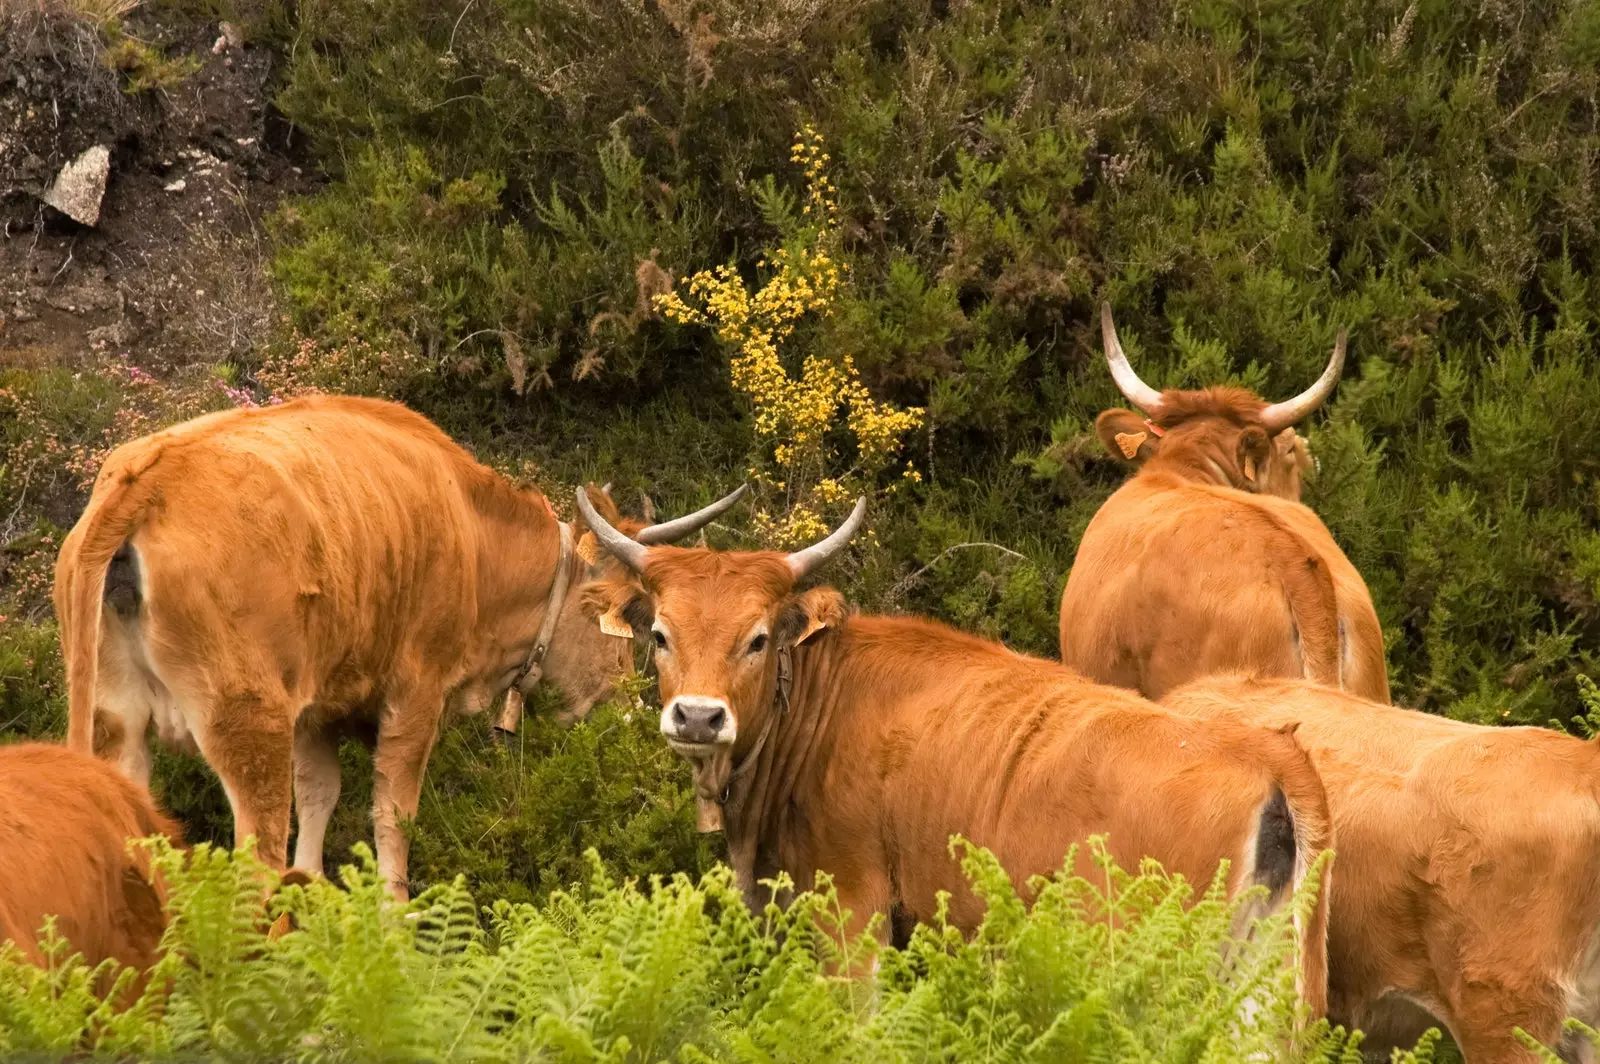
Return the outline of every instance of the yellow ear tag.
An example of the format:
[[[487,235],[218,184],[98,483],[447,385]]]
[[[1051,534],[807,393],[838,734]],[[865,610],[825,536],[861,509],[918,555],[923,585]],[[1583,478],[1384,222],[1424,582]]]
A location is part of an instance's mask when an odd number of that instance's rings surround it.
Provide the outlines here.
[[[1143,442],[1148,438],[1148,434],[1143,432],[1133,434],[1117,433],[1114,438],[1126,459],[1130,460],[1134,458]]]
[[[793,645],[798,646],[804,643],[818,632],[828,627],[828,622],[813,618],[808,621],[808,626],[794,641]]]
[[[1256,466],[1253,457],[1246,455],[1244,462],[1244,475],[1247,481],[1254,483],[1256,479]]]
[[[575,549],[577,554],[590,566],[597,564],[598,558],[598,544],[596,538],[592,532],[585,532],[576,545]]]
[[[621,638],[632,639],[634,635],[632,628],[620,615],[619,610],[614,609],[599,617],[599,626],[604,634]]]

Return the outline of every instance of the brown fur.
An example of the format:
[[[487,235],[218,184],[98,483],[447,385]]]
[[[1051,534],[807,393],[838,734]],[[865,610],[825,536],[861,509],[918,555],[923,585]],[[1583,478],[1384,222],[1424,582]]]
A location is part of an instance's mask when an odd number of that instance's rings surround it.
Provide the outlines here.
[[[165,892],[141,848],[129,848],[129,840],[162,834],[181,844],[179,829],[157,809],[146,792],[107,764],[56,745],[30,743],[0,747],[0,861],[0,941],[13,940],[33,964],[45,963],[36,938],[48,915],[56,915],[58,931],[91,966],[109,958],[144,971],[153,963],[165,925]]]
[[[279,870],[286,864],[292,782],[300,829],[295,866],[320,873],[323,834],[339,793],[337,731],[356,722],[376,728],[374,817],[380,865],[397,895],[407,894],[405,819],[415,814],[425,766],[447,708],[476,714],[509,688],[543,621],[560,550],[557,517],[542,494],[516,489],[479,464],[429,421],[395,404],[359,398],[313,397],[271,408],[211,414],[121,446],[105,461],[87,509],[62,546],[56,570],[56,600],[70,682],[70,746],[119,758],[132,779],[148,781],[147,727],[153,722],[163,741],[197,748],[222,779],[235,815],[236,842],[255,834],[263,860]],[[603,634],[582,607],[581,580],[599,576],[574,555],[574,579],[543,672],[564,691],[572,714],[585,712],[632,663],[628,641]],[[107,586],[107,571],[120,556],[116,595]],[[594,491],[595,506],[615,515],[611,501]]]
[[[1396,991],[1434,1011],[1460,1044],[1468,1064],[1534,1061],[1512,1036],[1516,1025],[1552,1047],[1562,1044],[1562,1021],[1569,1013],[1593,1025],[1600,1019],[1600,956],[1584,956],[1596,947],[1600,913],[1600,746],[1544,729],[1483,727],[1378,704],[1303,682],[1218,677],[1173,691],[1164,704],[1203,717],[1225,714],[1268,727],[1298,724],[1297,738],[1310,753],[1326,787],[1338,845],[1339,883],[1333,894],[1329,944],[1330,1012],[1336,1021],[1357,1025],[1388,1042],[1409,1044],[1418,1029],[1383,1031],[1385,991]]]
[[[1147,855],[1202,885],[1230,858],[1235,889],[1251,880],[1252,837],[1274,786],[1285,792],[1295,821],[1295,856],[1302,866],[1329,843],[1322,785],[1292,735],[1227,722],[1203,723],[1173,716],[1132,693],[1087,682],[1071,671],[929,621],[903,617],[848,617],[838,592],[823,587],[796,594],[782,555],[655,548],[648,556],[640,590],[625,584],[612,592],[617,603],[630,598],[666,641],[656,651],[665,721],[677,696],[725,699],[737,726],[729,748],[678,748],[697,766],[696,789],[705,800],[732,784],[723,812],[731,862],[753,903],[758,880],[785,870],[804,889],[820,869],[830,872],[857,931],[876,913],[931,919],[939,890],[953,892],[950,912],[957,925],[971,929],[982,914],[946,847],[955,832],[993,850],[1016,881],[1058,870],[1070,845],[1107,831],[1113,856],[1130,868]],[[1305,932],[1299,961],[1306,998],[1320,1011],[1324,993],[1323,906]],[[793,687],[787,710],[774,710],[778,646],[793,646]],[[751,771],[731,776],[765,732],[768,736]],[[1078,872],[1092,871],[1087,854],[1079,853]]]
[[[1152,433],[1139,415],[1118,408],[1101,413],[1096,431],[1111,454],[1123,456],[1116,438],[1145,435],[1133,459],[1138,472],[1106,502],[1087,527],[1063,594],[1060,618],[1062,660],[1097,681],[1128,687],[1154,698],[1181,684],[1218,671],[1248,671],[1270,676],[1308,678],[1387,703],[1389,694],[1381,628],[1364,582],[1313,511],[1299,503],[1302,473],[1311,463],[1303,442],[1290,427],[1271,439],[1259,422],[1263,401],[1240,388],[1163,393],[1162,437]]]

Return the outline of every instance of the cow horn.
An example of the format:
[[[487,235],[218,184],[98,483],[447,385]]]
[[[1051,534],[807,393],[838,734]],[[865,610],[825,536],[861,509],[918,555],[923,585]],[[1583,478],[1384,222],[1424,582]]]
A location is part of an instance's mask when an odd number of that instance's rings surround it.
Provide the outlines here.
[[[602,485],[601,490],[602,493],[609,498],[611,497],[611,489],[612,485],[609,481]]]
[[[1103,302],[1101,313],[1102,338],[1108,364],[1115,383],[1128,400],[1150,417],[1158,419],[1162,410],[1161,393],[1143,382],[1130,365],[1118,339],[1109,302]]]
[[[1264,428],[1274,434],[1294,425],[1308,416],[1325,401],[1340,377],[1346,354],[1347,331],[1342,327],[1338,332],[1334,349],[1327,366],[1319,379],[1305,391],[1292,399],[1271,405],[1262,410],[1259,419]]]
[[[842,525],[823,540],[805,549],[788,555],[786,559],[796,581],[802,579],[825,564],[848,543],[858,530],[863,521],[867,504],[866,497],[860,497],[848,518]]]
[[[648,545],[673,542],[683,539],[711,522],[739,501],[748,489],[748,484],[744,484],[725,497],[696,512],[665,522],[651,525],[640,531],[635,538],[637,543]]]
[[[635,572],[642,571],[649,548],[612,527],[594,508],[585,489],[581,487],[576,492],[577,507],[589,529],[605,549]]]

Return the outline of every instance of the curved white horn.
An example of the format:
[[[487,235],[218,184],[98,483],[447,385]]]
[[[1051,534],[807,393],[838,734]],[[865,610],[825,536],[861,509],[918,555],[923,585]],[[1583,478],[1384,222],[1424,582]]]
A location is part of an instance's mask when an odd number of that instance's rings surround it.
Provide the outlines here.
[[[737,503],[748,489],[748,484],[744,484],[725,497],[696,512],[665,522],[648,526],[635,537],[637,543],[648,545],[672,542],[683,539],[712,521]]]
[[[841,526],[823,540],[805,549],[788,555],[786,560],[796,580],[800,580],[826,563],[847,544],[859,529],[863,521],[867,505],[866,497],[860,497],[851,513]]]
[[[1117,337],[1110,302],[1103,302],[1101,314],[1102,335],[1107,361],[1115,383],[1128,400],[1146,414],[1153,418],[1159,417],[1162,409],[1161,393],[1143,382],[1130,365]]]
[[[637,572],[642,571],[648,552],[648,548],[613,527],[595,510],[588,497],[586,489],[580,486],[576,494],[578,509],[589,529],[605,549],[629,568]]]
[[[611,491],[612,483],[609,481],[602,485],[601,489],[602,493],[608,497],[611,497]]]
[[[1325,401],[1340,377],[1346,354],[1347,330],[1342,327],[1338,332],[1334,349],[1327,366],[1319,379],[1305,391],[1289,400],[1268,406],[1260,414],[1260,422],[1269,432],[1274,434],[1296,424],[1308,416]]]

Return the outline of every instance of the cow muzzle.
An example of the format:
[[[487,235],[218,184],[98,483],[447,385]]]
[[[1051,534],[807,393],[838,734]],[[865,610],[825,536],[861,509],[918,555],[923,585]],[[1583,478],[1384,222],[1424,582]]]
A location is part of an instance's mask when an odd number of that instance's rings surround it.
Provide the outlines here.
[[[724,699],[699,696],[679,696],[666,705],[661,714],[660,731],[673,747],[688,748],[690,752],[701,752],[707,747],[731,747],[736,739],[737,727],[730,708]]]

